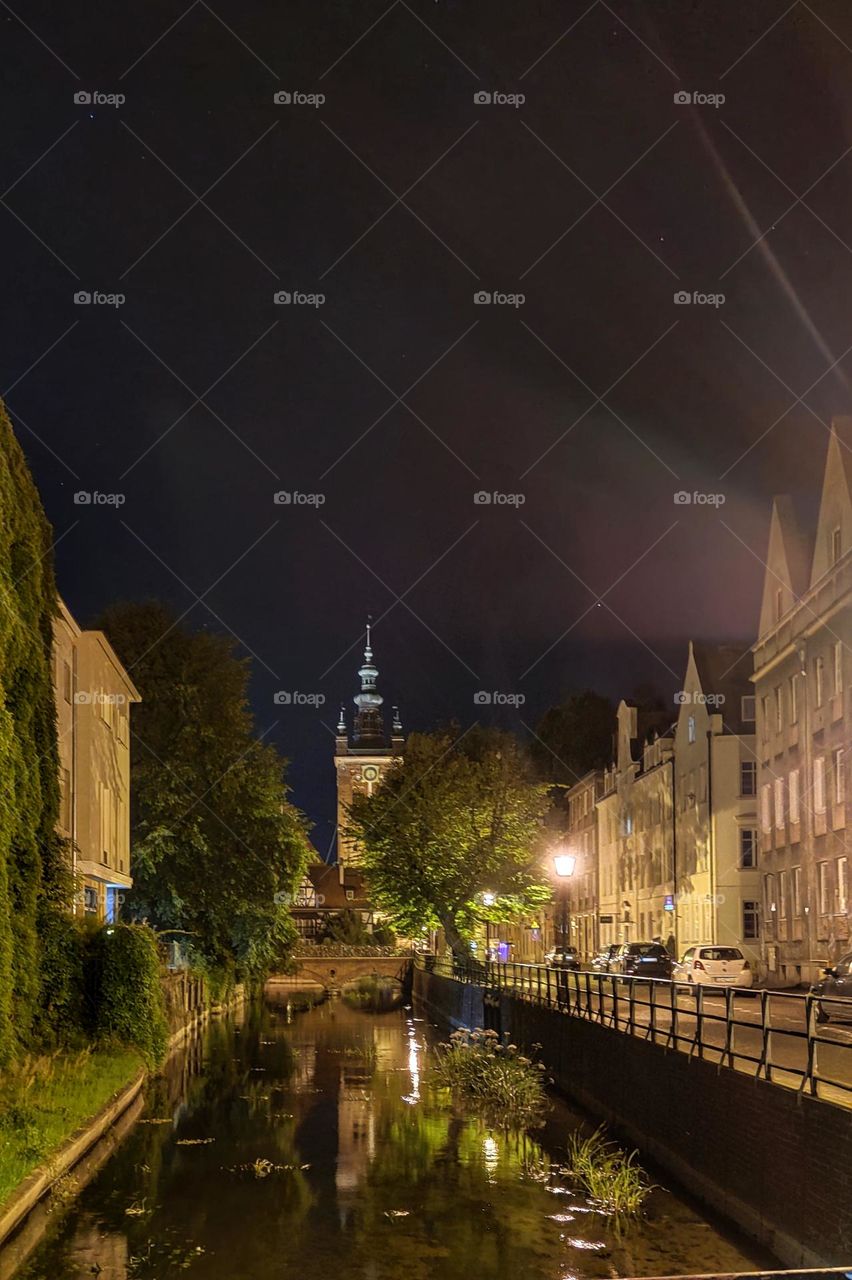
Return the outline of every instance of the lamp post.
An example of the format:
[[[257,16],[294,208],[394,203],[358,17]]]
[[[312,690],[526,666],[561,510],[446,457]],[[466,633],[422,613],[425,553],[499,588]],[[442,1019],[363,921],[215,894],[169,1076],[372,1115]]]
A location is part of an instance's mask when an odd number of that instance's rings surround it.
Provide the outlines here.
[[[491,925],[490,918],[486,918],[486,948],[485,957],[487,963],[491,958]],[[496,900],[496,894],[492,891],[484,891],[481,896],[483,905],[490,908]]]
[[[554,867],[561,886],[561,919],[562,951],[564,952],[570,943],[568,900],[570,880],[574,873],[577,858],[572,854],[564,852],[554,854],[553,860]]]

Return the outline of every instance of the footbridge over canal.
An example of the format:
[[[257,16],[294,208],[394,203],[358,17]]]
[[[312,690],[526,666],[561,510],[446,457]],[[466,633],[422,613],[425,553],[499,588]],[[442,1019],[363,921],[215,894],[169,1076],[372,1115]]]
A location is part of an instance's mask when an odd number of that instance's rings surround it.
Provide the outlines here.
[[[365,977],[393,980],[405,986],[409,983],[412,967],[411,952],[388,948],[328,948],[317,946],[311,948],[303,947],[294,956],[295,968],[291,973],[271,975],[267,982],[267,992],[272,995],[279,991],[318,986],[327,991],[338,991],[349,984]]]

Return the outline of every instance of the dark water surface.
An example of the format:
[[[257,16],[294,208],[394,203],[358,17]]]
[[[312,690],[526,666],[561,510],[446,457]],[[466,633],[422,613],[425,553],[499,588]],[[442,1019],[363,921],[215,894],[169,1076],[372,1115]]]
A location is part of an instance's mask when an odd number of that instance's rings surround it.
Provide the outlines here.
[[[458,1113],[430,1086],[428,1046],[438,1034],[410,1011],[367,1013],[337,1000],[295,1015],[269,1006],[247,1010],[239,1021],[216,1023],[149,1088],[143,1120],[73,1205],[52,1215],[50,1233],[16,1275],[16,1280],[75,1280],[92,1275],[104,1280],[172,1280],[274,1280],[581,1280],[592,1277],[752,1270],[773,1260],[707,1220],[682,1198],[661,1189],[653,1193],[643,1220],[618,1233],[557,1170],[578,1117],[557,1102],[549,1123],[534,1138],[508,1135]]]

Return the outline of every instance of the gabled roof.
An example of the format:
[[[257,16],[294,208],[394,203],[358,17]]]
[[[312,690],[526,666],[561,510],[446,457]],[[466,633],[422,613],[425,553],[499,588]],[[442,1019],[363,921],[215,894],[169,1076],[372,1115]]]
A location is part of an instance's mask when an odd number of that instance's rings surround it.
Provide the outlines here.
[[[799,527],[791,499],[786,494],[774,497],[770,527],[759,626],[760,637],[771,630],[782,616],[787,613],[808,589],[811,548]]]
[[[849,551],[852,546],[852,417],[833,418],[827,454],[809,585],[813,586],[832,568],[835,530],[840,529],[840,556]]]
[[[343,868],[343,884],[341,881],[339,865],[331,865],[324,863],[314,863],[307,868],[306,876],[310,881],[318,897],[318,903],[324,910],[343,910],[347,908],[370,909],[370,905],[364,875],[358,868],[348,867]],[[347,890],[354,892],[354,898],[347,898]]]
[[[742,720],[742,697],[752,697],[753,689],[750,678],[753,671],[753,656],[750,648],[743,650],[742,645],[714,644],[692,641],[689,645],[704,696],[714,695],[717,701],[708,705],[708,712],[718,711],[723,717],[723,730],[730,733],[749,734],[754,733],[754,722]]]

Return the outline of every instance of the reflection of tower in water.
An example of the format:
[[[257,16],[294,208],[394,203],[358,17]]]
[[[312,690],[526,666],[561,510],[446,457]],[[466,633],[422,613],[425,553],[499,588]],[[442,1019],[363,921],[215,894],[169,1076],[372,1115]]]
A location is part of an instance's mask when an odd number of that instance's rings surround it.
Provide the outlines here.
[[[367,1173],[376,1153],[376,1124],[370,1087],[373,1073],[367,1063],[354,1061],[349,1064],[341,1064],[338,1098],[338,1146],[335,1179],[338,1207],[341,1225],[345,1225],[350,1210],[356,1202],[358,1188]]]

